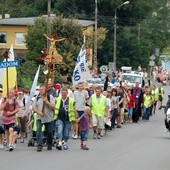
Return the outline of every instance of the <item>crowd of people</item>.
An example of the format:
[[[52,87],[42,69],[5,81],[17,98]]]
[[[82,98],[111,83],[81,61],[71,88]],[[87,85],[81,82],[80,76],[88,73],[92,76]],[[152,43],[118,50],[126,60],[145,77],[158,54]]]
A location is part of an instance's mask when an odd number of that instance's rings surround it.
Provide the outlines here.
[[[89,130],[93,131],[93,139],[100,139],[109,131],[122,127],[124,123],[137,123],[141,120],[145,122],[149,120],[152,115],[156,113],[156,107],[161,108],[164,94],[164,90],[161,84],[156,87],[155,85],[149,86],[147,85],[142,89],[137,81],[134,86],[122,86],[120,82],[115,86],[109,86],[104,90],[96,84],[80,83],[74,87],[69,87],[69,83],[63,80],[62,84],[58,84],[54,85],[51,80],[48,83],[47,95],[44,85],[37,87],[34,97],[30,99],[28,88],[24,88],[18,89],[17,94],[13,89],[9,89],[8,93],[6,97],[2,97],[3,89],[0,88],[0,149],[4,148],[8,151],[13,151],[16,146],[16,141],[20,139],[20,143],[34,139],[37,147],[37,151],[41,152],[45,144],[44,138],[46,142],[47,150],[52,150],[54,145],[58,150],[68,150],[68,141],[71,133],[73,139],[81,139],[80,146],[82,150],[89,150],[87,143],[89,136]]]

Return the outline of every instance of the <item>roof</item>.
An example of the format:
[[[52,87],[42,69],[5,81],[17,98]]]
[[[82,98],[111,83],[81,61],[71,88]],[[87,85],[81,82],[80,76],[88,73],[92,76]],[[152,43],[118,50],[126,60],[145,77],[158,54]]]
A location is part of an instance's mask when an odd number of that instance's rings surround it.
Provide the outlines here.
[[[38,18],[41,18],[39,17],[28,17],[26,18],[12,18],[0,19],[0,25],[16,25],[21,26],[34,25],[34,21]],[[94,21],[88,20],[83,20],[73,19],[73,21],[79,25],[81,25],[83,27],[87,27],[93,25],[94,25]]]

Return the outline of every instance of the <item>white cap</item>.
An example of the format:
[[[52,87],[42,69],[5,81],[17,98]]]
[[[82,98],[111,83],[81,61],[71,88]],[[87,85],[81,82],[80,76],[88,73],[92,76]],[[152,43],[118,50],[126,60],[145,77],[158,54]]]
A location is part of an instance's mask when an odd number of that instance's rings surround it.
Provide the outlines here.
[[[34,97],[35,96],[39,95],[39,91],[36,90],[34,93]]]
[[[35,97],[34,97],[30,100],[33,101],[37,98]]]
[[[40,86],[38,86],[37,85],[36,90],[39,90]]]

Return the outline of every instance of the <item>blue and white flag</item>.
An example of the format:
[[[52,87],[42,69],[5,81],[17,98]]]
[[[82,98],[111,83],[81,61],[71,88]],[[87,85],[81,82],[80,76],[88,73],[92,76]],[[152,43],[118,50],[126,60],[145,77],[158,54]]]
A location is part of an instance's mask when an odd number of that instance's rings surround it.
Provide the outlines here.
[[[74,86],[78,84],[80,82],[86,82],[86,80],[90,78],[90,71],[88,65],[87,55],[85,45],[83,44],[81,49],[77,58],[76,64],[73,74],[73,84]]]
[[[34,78],[34,79],[30,92],[30,98],[31,100],[34,96],[35,91],[37,86],[39,74],[40,68],[40,64],[38,68],[38,69]]]

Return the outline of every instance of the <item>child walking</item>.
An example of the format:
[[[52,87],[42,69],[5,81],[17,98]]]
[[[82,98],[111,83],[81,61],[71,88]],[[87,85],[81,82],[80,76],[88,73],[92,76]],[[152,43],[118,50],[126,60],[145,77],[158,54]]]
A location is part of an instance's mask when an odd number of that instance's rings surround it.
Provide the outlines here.
[[[129,88],[127,92],[127,96],[128,104],[127,102],[128,110],[128,118],[130,123],[132,123],[132,119],[133,109],[135,104],[134,103],[134,98],[132,94],[132,90],[130,89]]]
[[[91,112],[90,107],[86,106],[84,112],[77,121],[80,122],[80,128],[81,144],[81,149],[85,150],[89,150],[89,148],[87,146],[87,142],[89,130],[91,123]]]

